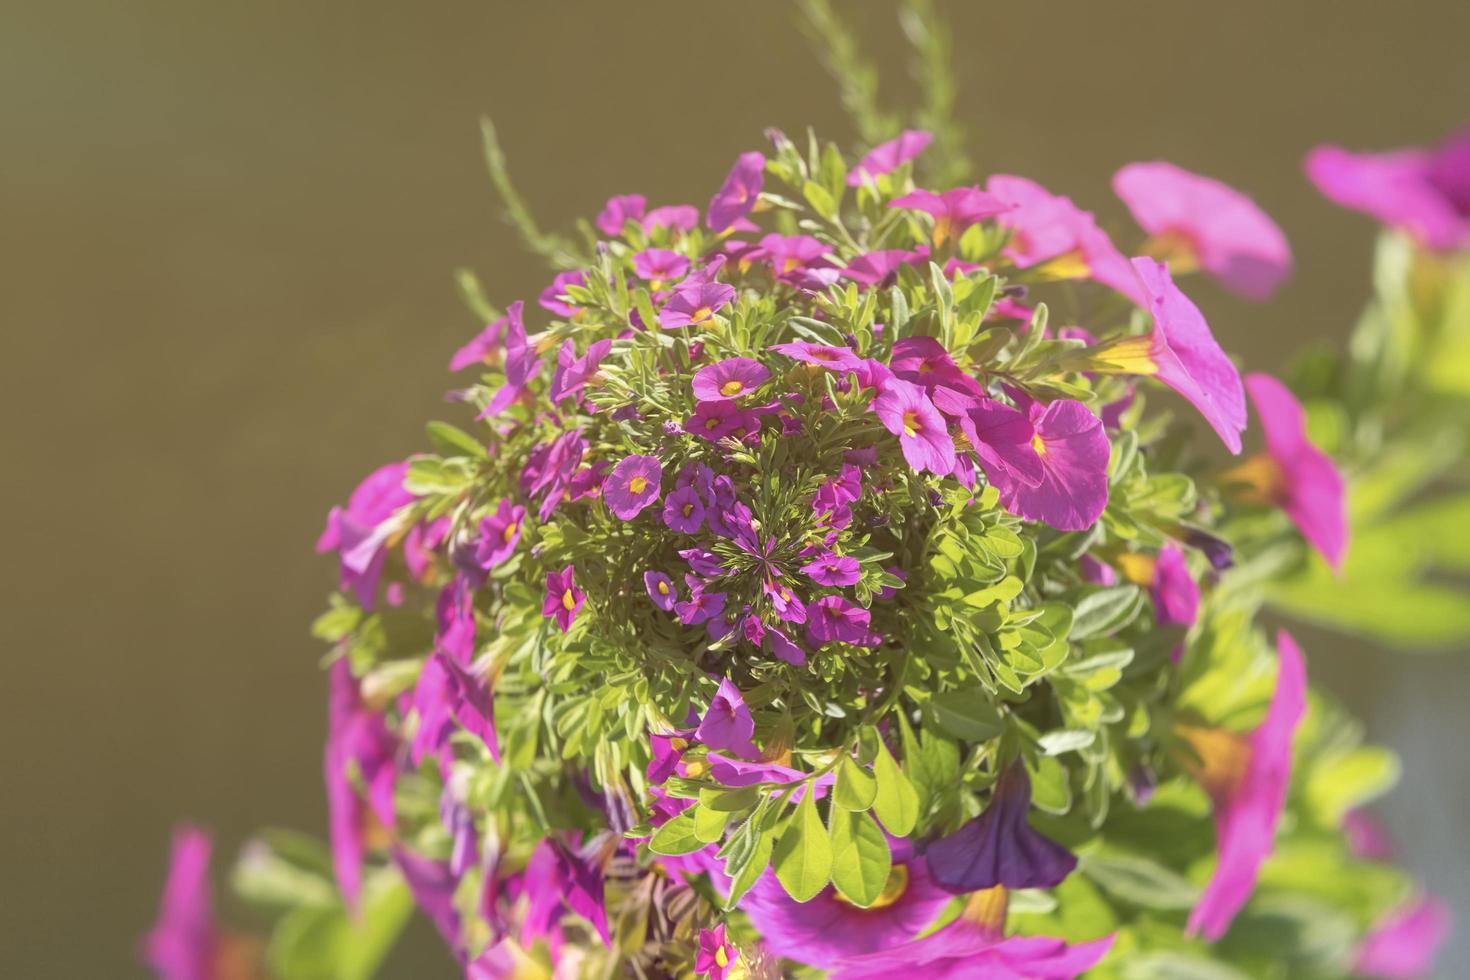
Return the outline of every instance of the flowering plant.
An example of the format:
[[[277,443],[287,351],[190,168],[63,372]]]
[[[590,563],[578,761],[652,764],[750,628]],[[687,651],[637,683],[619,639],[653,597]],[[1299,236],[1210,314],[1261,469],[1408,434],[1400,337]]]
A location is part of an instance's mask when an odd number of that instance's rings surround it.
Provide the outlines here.
[[[530,241],[564,266],[534,304],[493,310],[471,289],[489,324],[452,357],[463,424],[430,423],[430,451],[376,470],[329,519],[318,549],[338,556],[342,587],[314,631],[332,646],[325,774],[331,812],[330,861],[294,837],[250,849],[237,877],[247,896],[285,908],[267,959],[281,976],[367,975],[413,903],[431,919],[468,977],[893,975],[915,967],[953,978],[1374,973],[1391,977],[1444,931],[1444,911],[1394,869],[1360,806],[1390,783],[1394,762],[1308,682],[1297,642],[1254,625],[1262,603],[1327,618],[1329,588],[1373,588],[1349,546],[1345,479],[1324,444],[1370,477],[1383,406],[1413,390],[1433,401],[1442,427],[1464,422],[1465,380],[1415,349],[1377,391],[1355,388],[1376,359],[1318,357],[1304,374],[1312,412],[1276,377],[1240,373],[1176,278],[1195,268],[1245,296],[1265,299],[1291,270],[1290,250],[1277,226],[1239,191],[1162,162],[1124,166],[1114,185],[1147,237],[1130,259],[1087,211],[1022,176],[935,188],[923,177],[931,133],[907,129],[851,161],[834,145],[769,133],[769,149],[741,154],[705,209],[614,196],[575,244],[522,223]],[[1409,229],[1385,247],[1402,278],[1380,284],[1382,305],[1436,303],[1413,342],[1437,351],[1470,337],[1466,237],[1420,221],[1395,177],[1396,205],[1375,198],[1372,160],[1315,155],[1311,173],[1331,196]],[[214,976],[242,947],[216,931],[199,896],[208,843],[185,834],[150,957],[165,976]],[[1371,516],[1440,527],[1441,511],[1391,513],[1403,482],[1377,494]],[[1463,147],[1440,203],[1465,221]],[[1460,597],[1442,591],[1439,641],[1463,629]],[[1403,319],[1383,312],[1362,334],[1395,344]],[[1261,450],[1236,464],[1251,413],[1263,434]],[[1463,548],[1441,542],[1419,565],[1463,561]],[[1337,407],[1335,439],[1322,439],[1318,403]],[[496,176],[521,214],[489,130]]]

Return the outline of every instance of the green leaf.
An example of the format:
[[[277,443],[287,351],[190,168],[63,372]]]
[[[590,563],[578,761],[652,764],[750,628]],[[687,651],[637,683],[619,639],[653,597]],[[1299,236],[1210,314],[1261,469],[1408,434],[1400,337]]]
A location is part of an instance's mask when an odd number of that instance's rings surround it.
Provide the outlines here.
[[[486,458],[487,454],[485,446],[473,436],[450,424],[440,421],[430,421],[426,427],[428,438],[438,451],[448,455],[461,454],[478,459]]]
[[[1001,734],[1005,726],[996,707],[982,688],[950,691],[934,695],[930,702],[938,724],[953,736],[972,742],[985,742]]]
[[[892,834],[900,837],[907,836],[913,829],[918,819],[918,797],[913,785],[900,769],[887,747],[880,738],[878,745],[878,754],[874,763],[874,773],[877,783],[877,791],[874,802],[875,811],[885,828]]]
[[[709,842],[701,839],[696,830],[695,819],[700,809],[698,803],[670,820],[656,830],[649,842],[649,847],[653,852],[668,856],[676,856],[691,853],[701,849]]]
[[[694,825],[694,835],[706,844],[718,841],[722,838],[725,827],[731,815],[729,811],[722,811],[700,806],[691,808],[695,812]]]
[[[739,862],[733,859],[727,862],[725,870],[731,879],[731,886],[725,904],[725,909],[733,909],[769,866],[773,849],[774,837],[771,833],[759,831],[753,828],[751,832],[755,834],[753,846],[740,856]]]
[[[798,902],[806,902],[816,896],[828,883],[832,865],[832,849],[827,830],[816,810],[815,795],[808,787],[793,817],[782,832],[773,849],[772,864],[778,879],[788,894]]]
[[[1131,621],[1141,607],[1141,591],[1137,586],[1126,584],[1090,590],[1075,602],[1074,615],[1070,638],[1074,640],[1080,640],[1112,634]]]
[[[862,812],[852,812],[834,806],[829,817],[832,854],[831,879],[838,892],[854,905],[865,908],[871,906],[884,891],[891,869],[891,852],[884,834],[870,815]]]
[[[1335,826],[1345,813],[1366,803],[1388,791],[1398,779],[1401,766],[1397,755],[1384,747],[1369,746],[1357,748],[1320,765],[1310,773],[1306,788],[1307,800],[1320,819]]]
[[[1198,890],[1181,875],[1148,858],[1134,854],[1113,853],[1085,855],[1079,859],[1079,867],[1090,879],[1115,896],[1138,906],[1157,909],[1182,909],[1191,907],[1198,898]]]
[[[836,214],[836,203],[831,193],[824,187],[812,181],[807,181],[802,188],[803,196],[807,202],[818,215],[829,220],[834,219]]]
[[[872,807],[877,791],[876,780],[872,773],[858,764],[849,755],[844,755],[839,765],[832,800],[836,807],[851,811],[865,811]]]
[[[714,789],[710,788],[700,789],[699,798],[700,805],[707,809],[725,812],[736,812],[754,806],[760,798],[760,790],[753,786],[728,789]]]

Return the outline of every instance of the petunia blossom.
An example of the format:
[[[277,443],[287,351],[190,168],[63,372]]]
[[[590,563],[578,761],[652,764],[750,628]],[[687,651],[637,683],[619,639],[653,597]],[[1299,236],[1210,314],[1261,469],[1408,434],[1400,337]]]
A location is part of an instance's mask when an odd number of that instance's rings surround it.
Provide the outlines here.
[[[611,350],[612,342],[609,338],[592,342],[585,353],[577,356],[574,343],[569,337],[558,351],[558,359],[548,391],[548,396],[553,405],[569,397],[576,397],[580,405],[580,393],[596,373],[602,361]]]
[[[644,580],[645,588],[650,598],[658,608],[666,612],[672,611],[678,596],[672,581],[668,575],[661,572],[651,570],[644,573]]]
[[[898,437],[906,461],[917,471],[926,471],[942,476],[951,472],[955,465],[955,445],[942,415],[919,386],[900,379],[894,379],[883,387],[873,404],[873,408],[883,426]]]
[[[836,587],[855,585],[861,578],[861,567],[857,559],[828,552],[823,552],[799,570],[813,581],[820,585]]]
[[[663,283],[682,279],[689,271],[690,263],[688,258],[672,250],[660,248],[650,248],[633,255],[633,269],[635,274],[652,285],[655,290],[659,289]]]
[[[602,496],[611,512],[621,520],[630,520],[657,501],[661,494],[662,464],[657,457],[644,455],[629,455],[616,464],[604,482]]]
[[[1344,480],[1332,459],[1307,438],[1304,408],[1287,387],[1269,374],[1255,373],[1247,376],[1244,382],[1264,431],[1265,453],[1248,460],[1225,474],[1223,480],[1246,487],[1250,496],[1281,508],[1308,541],[1335,568],[1340,568],[1346,552],[1349,531]]]
[[[1146,250],[1157,257],[1167,259],[1177,271],[1195,264],[1237,294],[1255,300],[1267,300],[1291,272],[1292,256],[1285,236],[1277,224],[1247,196],[1217,180],[1193,173],[1166,161],[1128,163],[1113,176],[1113,188],[1151,240]]]
[[[736,290],[728,284],[713,282],[680,286],[665,303],[659,314],[660,326],[666,330],[689,326],[699,326],[707,321],[735,298]]]
[[[650,234],[662,229],[686,232],[693,230],[699,224],[699,212],[696,207],[689,205],[665,205],[650,210],[640,220],[641,229]]]
[[[1470,246],[1470,128],[1463,129],[1437,148],[1409,148],[1380,153],[1357,154],[1332,145],[1315,148],[1306,159],[1306,174],[1324,195],[1339,205],[1368,214],[1384,224],[1407,231],[1428,248],[1443,252]]]
[[[1170,542],[1161,548],[1148,586],[1154,606],[1156,619],[1161,625],[1192,626],[1197,619],[1201,596],[1198,584],[1190,573],[1183,551]]]
[[[759,754],[751,739],[754,732],[754,720],[738,688],[727,678],[722,678],[716,694],[712,699],[695,732],[695,736],[698,741],[712,749],[729,752],[742,758],[753,759]]]
[[[1027,408],[1033,431],[1032,445],[1039,460],[1041,475],[1039,483],[1033,486],[1020,479],[996,482],[1002,505],[1008,510],[1024,518],[1043,522],[1059,530],[1071,531],[1086,530],[1094,525],[1104,510],[1108,500],[1107,468],[1110,454],[1110,446],[1101,422],[1082,402],[1060,400],[1045,406],[1032,402]]]
[[[161,980],[212,980],[216,977],[221,938],[214,921],[213,904],[208,876],[212,845],[209,835],[195,827],[185,826],[174,831],[169,867],[158,918],[145,940],[142,955]]]
[[[757,389],[769,379],[771,371],[757,361],[744,357],[735,357],[722,360],[705,366],[695,373],[692,382],[692,389],[697,401],[704,402],[738,399]]]
[[[476,564],[487,570],[504,562],[513,554],[520,539],[526,511],[524,507],[512,504],[509,499],[501,499],[494,513],[481,520],[475,554]]]
[[[1449,905],[1432,896],[1421,895],[1391,912],[1376,923],[1354,953],[1353,972],[1359,976],[1384,980],[1415,980],[1431,975],[1437,954],[1450,934],[1453,918]]]
[[[369,821],[373,815],[384,826],[392,828],[396,819],[393,797],[396,780],[396,743],[381,715],[364,704],[346,656],[336,659],[329,670],[328,734],[324,754],[324,773],[329,815],[329,835],[337,883],[349,908],[356,911],[361,885],[361,869]],[[361,800],[350,772],[355,768],[367,790],[368,806]]]
[[[760,417],[750,410],[739,406],[731,400],[717,401],[704,401],[697,403],[694,414],[684,422],[683,428],[686,433],[713,442],[729,437],[744,439],[760,429]]]
[[[864,362],[851,348],[816,344],[805,341],[796,341],[772,346],[770,349],[798,361],[835,371],[856,371],[862,369]]]
[[[504,343],[504,365],[505,381],[492,395],[490,400],[476,418],[482,420],[498,416],[521,396],[531,381],[539,374],[542,364],[540,354],[536,347],[529,343],[522,318],[523,302],[517,301],[508,307],[509,326],[506,331]]]
[[[869,630],[870,614],[868,610],[840,596],[824,596],[808,606],[807,637],[814,647],[835,641],[861,646],[876,646],[880,639]]]
[[[674,490],[665,500],[662,516],[664,524],[672,530],[684,534],[696,534],[704,523],[705,507],[697,490],[691,486],[685,486]]]
[[[722,232],[752,210],[762,189],[765,164],[764,156],[760,152],[752,151],[740,155],[721,187],[711,199],[706,215],[706,223],[713,232]]]
[[[939,193],[920,188],[889,202],[890,208],[905,208],[927,212],[934,218],[933,240],[937,247],[952,236],[957,237],[973,224],[1006,211],[1012,206],[977,187],[958,187]]]
[[[725,980],[730,967],[739,957],[739,951],[726,937],[725,923],[721,922],[715,929],[701,929],[698,942],[698,951],[695,964],[695,972],[712,980]]]
[[[553,618],[557,625],[564,633],[568,631],[585,602],[585,593],[574,584],[575,566],[570,564],[558,572],[548,572],[546,576],[546,593],[543,604],[542,616]]]
[[[1200,412],[1233,454],[1241,452],[1241,435],[1247,422],[1244,388],[1238,371],[1213,336],[1201,312],[1173,282],[1166,264],[1144,257],[1131,260],[1155,326],[1149,334],[1103,343],[1090,369],[1102,372],[1151,376],[1178,392]]]
[[[829,245],[809,235],[786,236],[773,233],[762,237],[756,245],[740,254],[739,261],[743,269],[758,261],[769,265],[778,279],[787,282],[798,281],[802,271],[831,264],[823,262],[823,257],[829,250]]]
[[[382,466],[367,476],[353,491],[345,508],[334,508],[329,512],[325,529],[315,545],[318,553],[339,552],[340,589],[354,593],[363,609],[371,611],[375,603],[378,584],[386,557],[388,536],[394,530],[390,519],[402,508],[416,499],[402,484],[410,466],[406,461]]]
[[[1289,634],[1282,630],[1277,637],[1279,668],[1275,691],[1262,724],[1244,738],[1225,731],[1180,726],[1180,734],[1200,758],[1196,774],[1213,800],[1218,859],[1214,872],[1189,916],[1186,931],[1189,936],[1202,936],[1211,943],[1222,937],[1253,891],[1262,865],[1273,849],[1275,833],[1286,799],[1292,768],[1292,739],[1305,711],[1306,675],[1300,649]]]
[[[488,363],[497,353],[509,323],[508,316],[502,316],[489,324],[478,334],[454,353],[451,358],[448,369],[452,372],[457,372],[474,364]]]
[[[876,146],[860,160],[847,177],[848,185],[854,187],[861,186],[866,178],[870,179],[893,171],[901,165],[914,159],[926,149],[933,139],[932,134],[922,130],[904,130],[899,136]]]
[[[1078,859],[1064,847],[1032,829],[1027,821],[1031,797],[1030,779],[1021,760],[1015,760],[1000,774],[986,809],[955,832],[932,843],[925,852],[930,874],[940,886],[957,895],[1002,885],[1009,889],[1055,887],[1073,871]]]
[[[553,280],[539,296],[538,303],[545,309],[559,316],[569,318],[576,314],[577,308],[566,301],[567,295],[565,291],[567,286],[584,286],[586,282],[584,273],[579,270],[569,270],[557,274]]]
[[[920,256],[916,253],[900,249],[872,251],[862,254],[852,259],[842,271],[843,276],[863,285],[876,287],[891,284],[898,271],[902,266],[919,260]]]
[[[646,197],[638,194],[612,196],[608,200],[603,209],[597,216],[595,224],[602,233],[609,236],[617,236],[621,234],[627,221],[641,219],[646,209]]]
[[[690,580],[686,577],[690,590],[689,599],[675,603],[675,611],[681,623],[685,625],[701,625],[718,618],[723,614],[727,597],[726,593],[710,591],[708,583],[695,579]]]

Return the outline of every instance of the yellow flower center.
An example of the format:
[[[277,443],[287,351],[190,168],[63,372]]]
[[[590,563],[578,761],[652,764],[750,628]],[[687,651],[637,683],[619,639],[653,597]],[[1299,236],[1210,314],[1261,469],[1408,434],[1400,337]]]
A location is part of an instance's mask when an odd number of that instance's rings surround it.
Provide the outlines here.
[[[1178,753],[1181,763],[1202,786],[1217,804],[1227,799],[1242,782],[1250,761],[1250,750],[1246,739],[1238,733],[1223,729],[1178,725],[1175,731],[1192,751],[1193,758],[1183,751]]]
[[[1147,554],[1128,552],[1117,556],[1115,563],[1128,581],[1140,586],[1145,587],[1152,585],[1155,576],[1156,560]]]
[[[922,422],[918,410],[910,410],[905,412],[902,418],[904,431],[907,436],[914,437],[922,427]]]
[[[648,487],[648,481],[644,476],[636,476],[628,483],[628,490],[634,494],[641,494]]]
[[[689,746],[688,740],[681,737],[675,737],[670,739],[670,747],[676,751],[685,751]]]
[[[509,543],[518,531],[518,524],[513,522],[506,526],[503,536],[503,540],[505,543]]]
[[[744,388],[743,382],[736,380],[731,380],[724,383],[720,389],[721,394],[727,396],[732,396],[740,394]]]
[[[682,515],[686,518],[690,517],[694,508],[694,504],[691,502],[685,504],[682,508]]]
[[[1263,506],[1282,503],[1286,498],[1288,487],[1284,471],[1279,463],[1267,454],[1257,454],[1221,474],[1221,482],[1229,486],[1233,494],[1248,505]]]
[[[1153,352],[1154,340],[1152,334],[1123,338],[1098,350],[1089,367],[1101,373],[1117,373],[1150,376],[1158,373],[1159,368]]]
[[[1041,435],[1038,433],[1033,436],[1031,443],[1033,448],[1039,456],[1045,456],[1048,451],[1046,444]]]
[[[730,962],[730,958],[724,945],[722,945],[716,948],[714,959],[720,968],[724,968],[728,966]]]
[[[576,604],[576,600],[572,590],[569,587],[564,593],[562,597],[562,604],[565,610],[570,611],[574,611]]]
[[[1195,240],[1188,232],[1178,228],[1169,228],[1145,242],[1142,248],[1143,253],[1160,260],[1168,262],[1171,275],[1176,276],[1198,271],[1199,267],[1198,249]]]
[[[709,318],[713,313],[713,309],[707,306],[703,306],[694,311],[690,317],[690,323],[699,323]]]
[[[820,361],[828,362],[836,360],[837,356],[834,352],[823,349],[809,351],[810,356]]]
[[[660,580],[657,584],[657,590],[662,595],[668,595],[670,591],[669,584],[665,581]]]
[[[712,416],[706,422],[705,426],[708,431],[712,431],[719,427],[720,423],[720,418]]]

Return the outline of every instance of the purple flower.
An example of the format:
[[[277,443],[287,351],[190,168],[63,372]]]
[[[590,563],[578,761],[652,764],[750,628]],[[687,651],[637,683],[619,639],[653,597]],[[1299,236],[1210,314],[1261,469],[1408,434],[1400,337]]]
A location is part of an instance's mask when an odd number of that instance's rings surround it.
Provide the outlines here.
[[[622,520],[631,520],[658,499],[661,493],[662,464],[656,457],[643,455],[630,455],[618,462],[603,484],[602,495],[612,513]]]
[[[563,633],[567,632],[581,609],[585,602],[585,593],[573,583],[574,565],[569,564],[559,572],[548,572],[546,578],[546,594],[543,604],[543,616],[552,617]]]
[[[1292,255],[1284,233],[1249,197],[1216,180],[1192,173],[1165,161],[1131,163],[1114,174],[1113,189],[1152,240],[1147,251],[1172,262],[1180,271],[1192,261],[1237,294],[1253,300],[1267,300],[1291,271]]]
[[[943,417],[921,388],[909,382],[896,379],[885,384],[873,404],[873,408],[883,426],[897,436],[906,461],[917,471],[927,471],[940,476],[946,475],[954,469],[956,458],[955,446]]]
[[[355,488],[345,508],[334,508],[329,512],[325,529],[316,544],[317,553],[338,551],[340,567],[340,589],[355,593],[361,606],[370,612],[373,608],[383,565],[386,559],[387,538],[393,529],[390,518],[416,498],[402,486],[410,464],[403,462],[385,465],[374,471]]]
[[[520,397],[530,382],[541,370],[540,353],[528,341],[522,318],[523,302],[517,301],[510,305],[507,312],[510,321],[504,341],[504,359],[505,382],[492,396],[490,401],[476,418],[481,420],[496,417]]]
[[[1030,487],[1038,487],[1046,474],[1037,445],[1036,432],[1028,413],[989,398],[984,398],[958,418],[965,441],[976,454],[990,482],[998,487],[1018,484]]]
[[[500,760],[498,733],[495,726],[493,692],[486,682],[441,649],[434,655],[449,678],[452,710],[460,727],[481,739],[497,764]]]
[[[788,896],[772,871],[765,872],[739,904],[771,954],[824,970],[844,958],[890,949],[909,941],[931,923],[953,896],[933,882],[923,860],[915,855],[908,840],[891,839],[892,863],[888,879],[875,903],[864,909],[845,900],[830,885],[806,903],[799,903]]]
[[[1017,759],[1001,773],[985,810],[954,833],[935,841],[925,852],[930,873],[939,885],[957,894],[1003,886],[1009,889],[1055,887],[1075,869],[1077,859],[1069,850],[1032,829],[1027,821],[1031,795],[1030,781],[1023,764]]]
[[[548,398],[554,405],[569,396],[579,395],[581,390],[595,374],[601,362],[611,350],[612,343],[610,339],[599,340],[590,344],[585,354],[580,357],[576,355],[574,343],[569,337],[558,350],[558,363],[548,390]]]
[[[699,548],[682,549],[678,553],[689,565],[691,570],[697,575],[708,578],[723,575],[726,571],[716,554]]]
[[[728,968],[740,955],[737,949],[726,939],[725,926],[722,921],[714,930],[701,929],[699,934],[698,949],[695,965],[695,972],[712,980],[725,980]]]
[[[586,446],[581,428],[565,432],[550,443],[537,444],[529,454],[521,478],[522,487],[527,495],[541,500],[537,513],[539,521],[545,522],[572,490]]]
[[[1200,588],[1190,573],[1183,551],[1171,543],[1162,547],[1155,565],[1150,588],[1157,621],[1162,625],[1192,626],[1197,619],[1200,602]]]
[[[727,593],[706,591],[709,584],[698,579],[687,579],[690,589],[690,599],[675,604],[675,611],[681,623],[685,625],[697,625],[706,623],[721,616],[724,610]]]
[[[903,250],[883,250],[869,252],[854,258],[842,271],[842,275],[862,285],[879,286],[890,282],[902,266],[919,260],[920,254]]]
[[[1246,376],[1245,384],[1265,433],[1266,452],[1225,473],[1223,480],[1244,485],[1258,501],[1281,507],[1305,538],[1333,567],[1339,570],[1346,552],[1348,533],[1344,479],[1329,456],[1312,444],[1307,437],[1303,407],[1285,385],[1269,375],[1257,373]]]
[[[456,351],[450,360],[448,369],[453,373],[477,363],[487,363],[501,344],[502,337],[509,322],[508,317],[501,317],[488,325],[474,338]]]
[[[464,947],[460,916],[454,902],[454,893],[459,884],[459,876],[455,874],[447,863],[420,856],[402,847],[395,846],[392,850],[394,862],[407,885],[417,907],[434,926],[456,957],[462,961],[466,954]]]
[[[1376,154],[1355,154],[1332,145],[1315,148],[1306,159],[1306,173],[1323,194],[1339,205],[1368,214],[1388,226],[1406,230],[1431,250],[1448,251],[1470,245],[1470,129],[1462,130],[1437,149],[1410,148]]]
[[[393,796],[396,781],[395,742],[381,715],[364,706],[346,657],[340,657],[329,669],[329,705],[328,734],[324,754],[324,773],[329,813],[329,833],[337,882],[349,909],[356,910],[359,896],[367,819],[370,811],[385,827],[392,828],[396,819]],[[355,767],[367,789],[371,811],[364,807],[349,773]]]
[[[1186,933],[1213,942],[1222,937],[1254,889],[1260,868],[1273,849],[1275,833],[1286,799],[1292,767],[1292,740],[1305,708],[1306,676],[1300,650],[1290,634],[1278,632],[1279,671],[1274,695],[1261,726],[1243,738],[1215,729],[1180,728],[1180,735],[1188,741],[1201,761],[1197,775],[1214,802],[1218,857],[1216,869],[1188,918]]]
[[[688,258],[672,250],[660,248],[650,248],[636,254],[633,258],[633,268],[636,275],[652,284],[655,290],[661,288],[662,283],[681,279],[688,273],[690,265]]]
[[[958,187],[939,194],[921,188],[889,202],[888,207],[905,208],[927,212],[934,217],[933,241],[937,247],[952,236],[957,237],[970,226],[984,219],[994,217],[1010,209],[1011,205],[976,187]]]
[[[735,298],[736,290],[728,284],[713,282],[680,286],[662,308],[659,315],[660,326],[665,329],[673,329],[688,326],[697,326],[709,320],[714,314],[727,305]]]
[[[784,622],[801,624],[806,622],[807,614],[805,604],[789,590],[779,578],[769,574],[762,583],[763,592],[770,599],[774,613]]]
[[[933,139],[932,134],[918,130],[904,130],[898,137],[877,146],[862,158],[847,178],[848,186],[862,186],[865,177],[870,179],[891,172],[904,163],[911,161],[924,151]]]
[[[215,924],[208,875],[212,845],[208,833],[190,826],[176,828],[172,840],[170,862],[158,918],[145,940],[143,957],[161,980],[215,980],[221,938]]]
[[[763,236],[755,247],[741,254],[739,259],[742,269],[760,260],[771,266],[777,278],[783,281],[799,281],[801,272],[810,268],[828,252],[829,246],[810,235],[786,236],[773,233]]]
[[[770,376],[770,370],[751,358],[737,357],[722,360],[704,367],[695,373],[692,382],[692,389],[697,400],[701,402],[730,400],[737,399],[759,388]]]
[[[807,659],[807,652],[780,629],[770,628],[766,634],[771,639],[771,652],[776,658],[794,666],[804,666]]]
[[[1015,936],[1003,939],[993,931],[962,918],[931,934],[883,951],[850,957],[833,964],[830,980],[891,980],[895,977],[920,976],[925,980],[1074,980],[1100,963],[1114,942],[1114,935],[1071,946],[1061,939],[1039,936]]]
[[[705,512],[704,506],[696,489],[690,485],[676,490],[666,498],[663,510],[663,521],[670,529],[683,534],[696,534],[703,524]]]
[[[617,236],[621,234],[627,221],[640,219],[643,215],[646,207],[646,198],[642,195],[633,194],[615,196],[608,199],[603,209],[596,218],[596,226],[604,235]]]
[[[1155,321],[1151,334],[1114,341],[1098,349],[1098,360],[1092,366],[1095,371],[1153,376],[1191,402],[1215,430],[1232,453],[1238,454],[1247,420],[1244,390],[1238,371],[1216,341],[1200,311],[1173,283],[1166,265],[1147,257],[1131,260],[1146,298],[1144,305]]]
[[[488,570],[507,560],[513,553],[520,540],[525,513],[524,507],[511,504],[510,499],[501,499],[495,512],[482,520],[475,555],[476,563],[482,568]]]
[[[547,936],[566,910],[589,921],[604,942],[611,946],[605,903],[605,865],[611,852],[599,838],[593,838],[574,852],[559,835],[542,839],[533,851],[525,873],[523,892],[530,898],[522,925],[522,946],[529,946],[538,937]]]
[[[759,753],[751,740],[754,732],[754,720],[739,690],[728,678],[722,678],[718,690],[695,732],[695,737],[703,744],[715,750],[727,751],[745,759],[754,759]]]
[[[751,434],[759,431],[760,419],[753,411],[741,408],[731,401],[702,401],[697,403],[695,412],[684,424],[684,432],[715,443],[729,435],[742,440]]]
[[[569,270],[557,274],[549,286],[539,295],[539,305],[558,316],[569,318],[575,315],[578,308],[564,301],[566,286],[584,286],[586,282],[583,272],[576,270]]]
[[[687,233],[698,225],[699,213],[695,207],[688,205],[666,205],[651,210],[642,219],[641,223],[643,230],[650,233],[663,227]]]
[[[1449,906],[1432,896],[1422,895],[1391,912],[1375,925],[1356,951],[1353,964],[1353,974],[1384,980],[1415,980],[1431,975],[1437,953],[1449,935],[1453,919]]]
[[[644,573],[644,584],[649,597],[658,608],[666,612],[672,611],[677,597],[675,589],[669,576],[661,572],[651,570]]]
[[[836,587],[855,585],[861,578],[860,563],[850,556],[842,556],[829,552],[824,552],[799,570],[819,585]]]
[[[1022,479],[998,484],[1003,507],[1026,519],[1042,521],[1059,530],[1086,530],[1094,525],[1105,508],[1108,500],[1107,468],[1111,450],[1101,422],[1081,402],[1062,400],[1043,407],[1037,402],[1028,407],[1034,434],[1032,444],[1040,460],[1042,475],[1039,484],[1029,487]]]
[[[765,160],[761,153],[752,151],[740,155],[723,184],[710,201],[706,216],[707,225],[714,233],[722,232],[752,210],[762,189]]]
[[[852,603],[840,596],[833,595],[824,597],[808,605],[807,638],[813,646],[820,646],[833,641],[843,642],[859,646],[877,646],[881,639],[869,630],[870,615],[868,610]]]
[[[770,349],[801,362],[836,371],[857,371],[863,369],[864,363],[851,348],[821,345],[803,341],[797,341],[783,344],[773,345]]]

